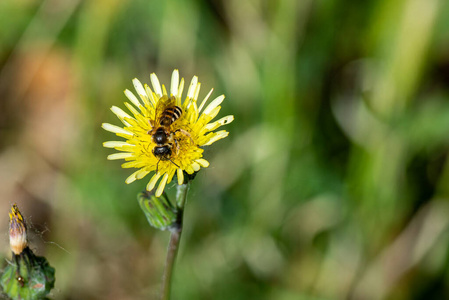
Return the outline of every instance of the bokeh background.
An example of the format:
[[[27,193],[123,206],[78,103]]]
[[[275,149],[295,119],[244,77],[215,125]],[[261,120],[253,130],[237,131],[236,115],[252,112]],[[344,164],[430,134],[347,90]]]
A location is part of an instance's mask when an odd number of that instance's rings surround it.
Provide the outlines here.
[[[449,299],[449,1],[443,0],[166,0],[95,0],[1,0],[0,5],[0,188],[1,260],[10,259],[8,243],[8,212],[12,203],[17,203],[28,220],[32,248],[56,268],[56,287],[52,293],[52,299],[154,299],[158,292],[169,234],[150,228],[135,198],[145,187],[149,177],[127,186],[123,181],[133,170],[120,168],[120,162],[105,160],[112,150],[103,148],[101,142],[117,138],[100,128],[102,122],[120,124],[109,108],[114,105],[124,108],[124,89],[133,90],[132,78],[149,83],[149,74],[155,72],[166,86],[175,67],[188,82],[197,74],[202,84],[201,99],[213,87],[215,96],[226,94],[220,116],[233,114],[236,120],[226,128],[231,136],[207,148],[206,156],[212,164],[193,181],[186,210],[185,226],[174,279],[173,299]]]

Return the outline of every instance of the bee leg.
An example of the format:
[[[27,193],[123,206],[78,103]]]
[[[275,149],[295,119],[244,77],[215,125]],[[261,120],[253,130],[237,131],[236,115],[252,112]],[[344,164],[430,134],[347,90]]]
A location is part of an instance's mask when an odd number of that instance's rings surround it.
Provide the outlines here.
[[[161,160],[160,158],[157,163],[156,169],[155,173],[156,172],[155,174],[159,173],[158,172],[158,167],[159,163]]]
[[[180,147],[178,142],[175,138],[174,141],[176,145],[176,155],[180,154],[179,153],[179,151]]]
[[[173,140],[176,146],[176,155],[178,155],[180,146],[179,145],[178,141],[174,138]],[[177,167],[179,168],[179,166],[170,159],[169,159],[171,163],[172,163]]]
[[[154,120],[151,120],[150,118],[149,123],[151,127],[151,129],[147,131],[147,134],[151,134],[152,130],[153,131],[155,123],[154,124]]]
[[[179,166],[170,159],[170,162],[174,164],[175,166],[179,168]]]
[[[180,132],[185,135],[189,137],[192,143],[192,144],[196,144],[195,143],[192,137],[191,138],[191,134],[187,131],[183,129],[177,129],[175,132],[175,133],[179,131]]]

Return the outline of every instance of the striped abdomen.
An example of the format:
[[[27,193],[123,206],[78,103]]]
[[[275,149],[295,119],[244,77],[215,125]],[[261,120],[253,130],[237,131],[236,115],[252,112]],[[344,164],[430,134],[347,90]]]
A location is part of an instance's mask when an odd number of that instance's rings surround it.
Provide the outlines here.
[[[165,109],[161,115],[160,120],[160,125],[164,126],[168,126],[175,122],[180,117],[182,113],[182,109],[181,108],[177,106],[173,106],[166,109]]]

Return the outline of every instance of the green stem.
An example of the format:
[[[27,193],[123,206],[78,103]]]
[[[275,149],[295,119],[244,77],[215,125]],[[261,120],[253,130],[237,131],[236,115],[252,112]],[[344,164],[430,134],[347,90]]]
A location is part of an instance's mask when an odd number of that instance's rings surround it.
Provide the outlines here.
[[[177,210],[177,219],[175,224],[170,228],[171,234],[170,239],[167,251],[167,256],[165,265],[164,272],[162,279],[161,294],[161,300],[170,300],[170,293],[171,281],[180,241],[182,231],[183,223],[183,219],[184,205],[186,201],[189,183],[185,183],[187,184],[178,185],[177,190],[176,198]]]

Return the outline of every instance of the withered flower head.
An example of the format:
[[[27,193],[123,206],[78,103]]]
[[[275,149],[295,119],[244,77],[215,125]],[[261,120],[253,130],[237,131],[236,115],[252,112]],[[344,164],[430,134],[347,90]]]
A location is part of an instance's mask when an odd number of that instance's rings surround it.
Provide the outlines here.
[[[9,213],[10,221],[9,231],[10,239],[10,247],[12,251],[15,255],[19,255],[27,246],[27,230],[25,222],[22,215],[19,210],[17,205],[15,204],[11,207],[11,212]]]

